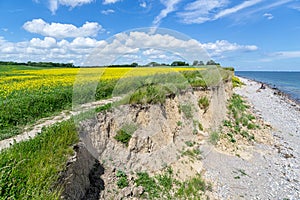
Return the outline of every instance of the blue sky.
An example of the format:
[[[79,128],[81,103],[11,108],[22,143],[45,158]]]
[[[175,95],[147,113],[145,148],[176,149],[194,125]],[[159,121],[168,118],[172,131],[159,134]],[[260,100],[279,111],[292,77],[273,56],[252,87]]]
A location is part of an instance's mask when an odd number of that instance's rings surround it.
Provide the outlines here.
[[[246,1],[234,0],[13,0],[0,0],[0,60],[29,61],[73,62],[77,65],[84,65],[97,57],[96,64],[103,64],[123,62],[145,64],[150,61],[164,62],[168,63],[175,59],[182,59],[190,62],[194,59],[203,60],[212,59],[220,63],[224,66],[233,66],[238,70],[300,70],[300,0],[250,0]]]

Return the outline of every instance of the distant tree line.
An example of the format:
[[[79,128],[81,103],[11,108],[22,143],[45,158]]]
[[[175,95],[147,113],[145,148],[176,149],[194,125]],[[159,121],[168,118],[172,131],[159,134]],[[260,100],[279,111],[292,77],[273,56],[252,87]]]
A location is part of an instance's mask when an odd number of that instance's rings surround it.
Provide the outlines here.
[[[0,65],[21,65],[39,67],[58,68],[74,68],[78,67],[76,66],[72,63],[64,63],[44,62],[34,62],[28,61],[27,63],[23,62],[4,61],[0,61]],[[113,68],[128,67],[126,68],[135,67],[147,67],[166,66],[189,66],[190,64],[186,62],[182,61],[174,61],[170,64],[153,62],[151,62],[145,65],[139,65],[138,63],[134,62],[131,64],[120,64],[104,66],[89,66],[92,67],[106,67]],[[203,61],[199,61],[195,60],[192,65],[193,66],[215,65],[221,65],[212,60],[210,60],[205,63]]]
[[[75,67],[73,63],[61,63],[45,62],[34,62],[28,61],[27,63],[23,62],[4,61],[0,61],[0,65],[18,65],[40,67],[58,68],[75,68],[76,66]]]
[[[202,61],[195,60],[193,63],[193,66],[197,66],[210,65],[219,65],[221,64],[214,61],[215,60],[210,60],[206,62],[206,64]]]

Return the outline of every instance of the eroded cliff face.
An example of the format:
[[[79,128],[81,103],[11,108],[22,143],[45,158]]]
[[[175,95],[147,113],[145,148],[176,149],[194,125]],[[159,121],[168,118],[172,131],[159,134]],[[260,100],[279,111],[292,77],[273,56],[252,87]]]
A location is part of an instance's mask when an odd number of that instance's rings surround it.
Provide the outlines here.
[[[110,192],[116,188],[116,183],[115,170],[121,170],[126,173],[146,171],[151,174],[157,173],[167,166],[171,166],[177,172],[176,175],[183,180],[187,179],[202,171],[202,164],[200,159],[195,160],[191,163],[189,159],[180,156],[187,146],[187,142],[192,142],[195,144],[192,148],[199,149],[202,143],[207,139],[210,132],[218,129],[225,117],[227,112],[226,105],[227,100],[231,97],[232,89],[231,81],[205,90],[201,89],[196,89],[183,92],[166,100],[165,104],[145,105],[122,105],[105,112],[98,113],[95,118],[81,122],[79,132],[84,150],[88,151],[88,160],[84,160],[82,154],[77,154],[78,158],[73,158],[76,162],[70,165],[68,174],[69,178],[69,183],[74,182],[75,189],[69,188],[73,186],[68,184],[64,192],[69,193],[72,191],[80,191],[76,198],[77,199],[83,198],[85,194],[81,191],[87,191],[91,184],[87,178],[95,165],[94,159],[98,160],[104,168],[104,174],[100,177],[105,182],[99,197],[103,199],[118,198],[126,197],[130,199],[133,195],[134,186],[131,187],[130,191],[122,191],[118,194]],[[125,125],[133,125],[135,128],[127,145],[115,139],[118,133]],[[198,104],[200,98],[207,98],[208,102],[208,106],[204,107]],[[129,181],[135,177],[128,177]],[[83,163],[77,160],[83,159]],[[77,177],[79,173],[83,177]],[[80,169],[85,167],[86,171]],[[95,199],[98,195],[94,195]],[[71,197],[69,199],[75,199]]]

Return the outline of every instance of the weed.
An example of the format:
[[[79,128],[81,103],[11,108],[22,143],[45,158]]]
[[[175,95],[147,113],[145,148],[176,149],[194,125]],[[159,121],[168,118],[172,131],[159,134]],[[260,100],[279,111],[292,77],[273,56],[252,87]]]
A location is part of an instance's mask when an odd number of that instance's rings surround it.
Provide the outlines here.
[[[116,174],[116,176],[118,179],[117,184],[118,188],[122,189],[128,186],[129,184],[128,180],[127,179],[127,175],[125,174],[126,173],[120,170],[118,170]]]
[[[190,141],[186,141],[185,143],[188,147],[192,147],[194,144],[194,143]]]
[[[240,86],[245,85],[238,77],[234,76],[232,78],[232,83],[234,88],[237,87],[242,87]]]
[[[180,112],[183,112],[185,116],[187,119],[191,119],[193,116],[192,110],[192,106],[189,104],[182,104],[184,105],[180,105]]]
[[[180,121],[178,121],[177,124],[177,126],[182,126],[183,123]]]
[[[193,135],[197,135],[198,134],[198,130],[197,129],[193,129]]]
[[[248,129],[255,129],[257,126],[255,124],[251,123],[250,122],[247,126]]]
[[[118,141],[126,145],[127,147],[128,145],[128,144],[131,138],[133,133],[137,130],[137,126],[133,124],[126,124],[124,125],[123,125],[121,129],[117,131],[117,133],[115,137],[114,138]]]
[[[211,144],[216,145],[220,138],[220,136],[218,132],[214,131],[210,134],[209,140]]]
[[[202,109],[207,110],[209,106],[209,101],[207,97],[205,96],[203,97],[201,97],[198,102],[199,107]]]
[[[191,158],[196,158],[197,160],[198,156],[199,154],[200,156],[201,152],[199,149],[193,149],[191,150],[187,150],[183,152],[182,151],[182,156],[187,156]]]
[[[157,175],[151,178],[147,172],[141,172],[137,173],[137,178],[135,181],[135,185],[143,187],[145,191],[144,196],[147,199],[190,199],[192,196],[192,199],[198,199],[202,196],[203,192],[212,187],[211,185],[206,186],[206,184],[199,173],[194,177],[186,181],[182,182],[175,179],[173,171],[171,167],[167,167],[162,174]]]
[[[232,124],[230,120],[224,120],[223,123],[223,125],[227,127],[232,128],[233,125]]]
[[[132,136],[133,135],[129,134],[125,131],[121,129],[122,130],[117,131],[117,133],[115,137],[114,138],[118,141],[126,145],[127,147],[128,145],[128,144]]]
[[[175,197],[179,198],[180,199],[190,199],[199,198],[200,195],[201,197],[201,192],[202,192],[206,191],[207,187],[205,183],[200,174],[197,175],[197,176],[187,181],[180,183],[179,184],[180,187],[179,188],[175,195]]]
[[[198,126],[199,130],[203,131],[204,130],[203,126],[199,121]]]
[[[135,184],[138,186],[142,186],[144,189],[148,194],[150,199],[157,198],[159,197],[159,190],[157,186],[156,181],[152,176],[151,178],[147,172],[138,172],[137,175],[137,179],[135,179]]]

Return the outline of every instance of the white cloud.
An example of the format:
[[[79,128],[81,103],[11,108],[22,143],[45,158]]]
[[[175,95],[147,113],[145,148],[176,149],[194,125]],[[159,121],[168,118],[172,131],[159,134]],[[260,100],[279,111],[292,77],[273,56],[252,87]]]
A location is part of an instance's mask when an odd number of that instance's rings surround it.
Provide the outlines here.
[[[273,15],[269,13],[265,13],[263,16],[267,18],[269,20],[273,19],[275,17]]]
[[[212,43],[207,43],[202,45],[210,54],[212,56],[222,56],[222,54],[229,52],[249,51],[254,51],[258,50],[258,47],[254,45],[242,45],[235,43],[231,43],[226,40],[217,40],[216,42]]]
[[[38,38],[34,38],[30,40],[29,45],[29,46],[43,49],[46,48],[51,48],[56,46],[57,44],[55,39],[50,37],[45,37],[44,40],[42,40]]]
[[[151,49],[153,48],[145,50],[144,50],[142,54],[147,56],[152,55],[156,55],[163,54],[163,51],[155,49]]]
[[[144,1],[139,4],[141,6],[139,7],[146,8],[147,7],[147,3]]]
[[[0,37],[0,60],[10,60],[23,62],[32,61],[68,62],[72,60],[78,65],[86,64],[87,65],[102,65],[111,64],[122,57],[127,58],[126,63],[138,62],[144,64],[153,61],[168,63],[181,58],[191,63],[194,60],[199,60],[208,61],[210,57],[207,52],[212,56],[216,56],[220,57],[224,54],[228,53],[236,53],[254,51],[258,49],[255,45],[240,45],[235,43],[231,43],[225,40],[202,44],[196,40],[190,39],[185,40],[177,38],[171,34],[150,34],[146,32],[133,31],[128,33],[121,33],[117,35],[109,41],[102,40],[98,40],[88,37],[77,37],[70,41],[63,39],[57,39],[53,37],[33,38],[31,40],[14,43],[6,41],[3,37]]]
[[[67,6],[72,8],[83,5],[84,4],[88,4],[94,1],[95,0],[49,0],[49,8],[53,15],[54,13],[55,15],[56,10],[58,9],[59,5]],[[34,1],[38,2],[37,0]]]
[[[198,23],[198,24],[203,23],[208,21],[212,21],[240,12],[240,11],[245,9],[256,5],[264,1],[262,0],[249,0],[229,8],[228,7],[228,6],[230,2],[227,0],[212,0],[210,1],[196,0],[185,7],[184,11],[178,13],[178,15],[181,19],[182,22],[187,24]]]
[[[100,31],[104,31],[104,30],[101,25],[95,22],[87,22],[81,27],[77,27],[71,24],[52,23],[50,24],[41,19],[35,19],[31,21],[27,21],[23,26],[24,29],[29,32],[39,34],[43,36],[47,36],[57,38],[65,38],[86,37],[90,37],[97,36],[98,32]]]
[[[246,1],[238,5],[231,8],[226,9],[221,11],[213,17],[215,18],[213,19],[218,19],[226,16],[237,12],[243,9],[250,7],[259,3],[263,1],[261,0],[248,0],[250,1]]]
[[[265,12],[267,11],[269,12],[270,10],[278,7],[289,3],[295,0],[277,0],[277,1],[273,3],[268,3],[260,5],[262,6],[257,6],[257,7],[247,11],[243,13],[243,14],[239,16],[239,19],[245,20],[244,19],[250,16],[256,15],[260,15],[263,14],[260,12],[265,11]]]
[[[155,27],[159,26],[160,23],[163,18],[164,18],[170,13],[176,10],[176,4],[177,4],[182,0],[162,0],[160,1],[166,8],[162,10],[161,11],[158,16],[156,16],[155,20],[154,18],[153,24]]]
[[[300,51],[279,51],[277,52],[272,53],[265,55],[268,56],[260,61],[269,62],[276,60],[287,59],[297,58],[300,58]]]
[[[209,21],[213,19],[213,14],[215,10],[225,7],[229,3],[228,0],[211,0],[209,1],[197,0],[193,2],[186,5],[183,12],[179,12],[178,15],[181,19],[183,23],[191,24],[192,23],[203,23],[207,21]]]
[[[117,2],[118,2],[123,0],[103,0],[103,4],[113,4]]]
[[[300,11],[300,4],[293,4],[295,5],[292,5],[289,7],[298,11]]]
[[[111,9],[107,9],[109,10],[102,10],[101,13],[105,15],[108,15],[114,13],[115,11]]]

